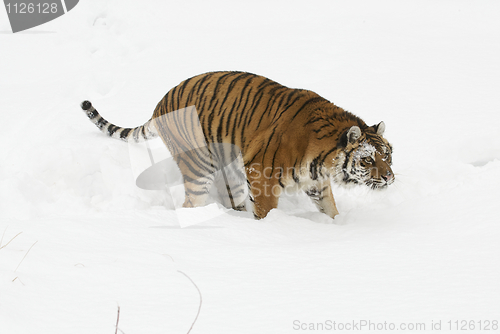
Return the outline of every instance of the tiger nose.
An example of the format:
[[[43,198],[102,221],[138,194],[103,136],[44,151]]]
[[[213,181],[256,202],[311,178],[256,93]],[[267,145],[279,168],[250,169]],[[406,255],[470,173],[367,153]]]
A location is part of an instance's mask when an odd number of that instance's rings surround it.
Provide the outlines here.
[[[393,173],[389,171],[388,170],[386,174],[381,176],[387,184],[388,183],[389,183],[393,181],[394,177]]]

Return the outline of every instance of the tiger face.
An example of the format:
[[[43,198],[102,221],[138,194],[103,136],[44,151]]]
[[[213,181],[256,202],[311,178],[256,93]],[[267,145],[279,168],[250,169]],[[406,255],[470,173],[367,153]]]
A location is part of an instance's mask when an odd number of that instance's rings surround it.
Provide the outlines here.
[[[392,147],[385,138],[382,137],[386,126],[382,122],[377,125],[367,128],[362,131],[358,126],[353,126],[346,132],[344,140],[345,145],[345,149],[342,155],[341,164],[337,164],[336,181],[349,184],[365,184],[373,189],[377,189],[386,187],[394,182],[395,178],[391,168],[392,160]]]

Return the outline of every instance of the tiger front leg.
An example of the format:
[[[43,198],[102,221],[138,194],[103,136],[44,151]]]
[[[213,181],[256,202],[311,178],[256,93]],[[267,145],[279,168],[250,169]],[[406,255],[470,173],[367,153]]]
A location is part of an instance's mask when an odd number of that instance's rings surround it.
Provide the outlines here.
[[[335,202],[332,192],[329,180],[324,182],[317,184],[304,191],[309,196],[316,206],[320,212],[324,213],[333,218],[339,214]]]
[[[266,217],[270,210],[277,208],[280,194],[281,196],[282,189],[279,184],[278,179],[271,177],[273,176],[266,177],[261,171],[251,168],[247,171],[247,182],[249,190],[249,196],[252,203],[252,209],[255,219],[261,219]]]

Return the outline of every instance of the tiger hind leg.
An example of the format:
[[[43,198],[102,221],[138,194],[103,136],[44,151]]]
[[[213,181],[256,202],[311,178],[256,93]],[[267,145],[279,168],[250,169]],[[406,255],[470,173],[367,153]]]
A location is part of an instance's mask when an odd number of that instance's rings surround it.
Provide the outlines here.
[[[222,204],[227,208],[231,208],[238,211],[246,211],[245,201],[247,197],[246,186],[246,181],[245,176],[235,172],[219,171],[215,179],[215,184]]]
[[[191,179],[188,175],[183,175],[184,180],[185,196],[185,200],[182,207],[188,208],[204,206],[207,202],[209,196],[209,192],[214,180],[212,175],[210,175],[196,179]]]
[[[207,202],[209,196],[209,192],[213,184],[215,176],[215,168],[209,158],[209,153],[205,148],[200,150],[186,152],[176,155],[175,157],[177,164],[181,172],[183,179],[185,194],[185,200],[182,206],[187,208],[194,207],[204,206]]]

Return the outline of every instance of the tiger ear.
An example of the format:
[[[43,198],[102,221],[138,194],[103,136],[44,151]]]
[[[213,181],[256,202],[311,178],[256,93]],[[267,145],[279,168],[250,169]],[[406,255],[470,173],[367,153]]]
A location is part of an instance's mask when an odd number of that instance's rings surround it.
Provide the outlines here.
[[[347,135],[347,142],[353,144],[351,143],[355,143],[358,140],[361,135],[361,131],[359,127],[357,126],[353,126],[348,130]]]
[[[382,121],[377,125],[372,126],[374,127],[377,134],[377,135],[382,136],[384,134],[385,130],[385,123]]]

